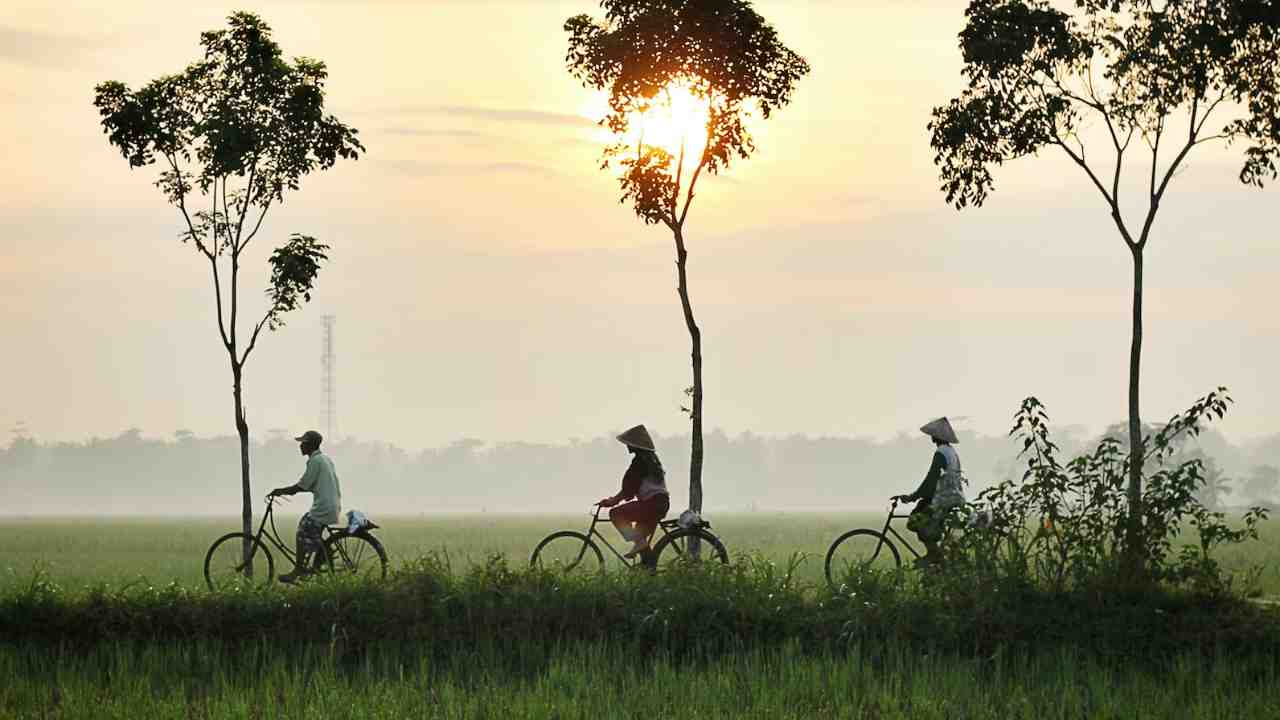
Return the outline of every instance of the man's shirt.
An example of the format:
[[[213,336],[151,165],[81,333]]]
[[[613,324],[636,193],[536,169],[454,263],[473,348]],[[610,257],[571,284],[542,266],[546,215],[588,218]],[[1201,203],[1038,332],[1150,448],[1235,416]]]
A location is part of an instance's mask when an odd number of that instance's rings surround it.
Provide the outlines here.
[[[317,450],[309,456],[304,474],[297,484],[302,490],[313,493],[313,503],[309,513],[313,520],[326,524],[337,524],[341,503],[341,492],[338,478],[332,462],[328,456]]]

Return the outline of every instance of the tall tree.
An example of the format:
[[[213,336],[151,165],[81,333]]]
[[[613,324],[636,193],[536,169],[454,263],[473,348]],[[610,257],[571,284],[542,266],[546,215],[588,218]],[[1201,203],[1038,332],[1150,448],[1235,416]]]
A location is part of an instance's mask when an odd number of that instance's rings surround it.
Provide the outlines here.
[[[702,510],[703,424],[702,338],[690,300],[687,271],[686,223],[700,177],[725,172],[735,159],[747,160],[756,148],[747,124],[749,114],[757,111],[764,119],[790,102],[796,82],[810,71],[807,61],[781,43],[774,28],[755,12],[749,0],[602,0],[603,21],[582,14],[568,19],[564,26],[570,37],[566,61],[570,73],[589,88],[607,92],[609,109],[601,124],[613,134],[614,142],[604,148],[603,170],[616,165],[620,172],[621,202],[630,202],[637,216],[647,225],[663,225],[671,232],[675,246],[679,298],[691,343],[692,385],[689,389],[691,426],[690,509]],[[655,115],[663,116],[677,131],[663,141],[644,134],[644,120]]]
[[[256,15],[241,12],[229,16],[227,29],[202,33],[203,57],[178,74],[163,76],[134,91],[116,80],[97,85],[95,101],[105,133],[133,168],[161,164],[157,186],[186,223],[180,237],[208,262],[212,278],[218,333],[231,368],[235,426],[239,436],[244,533],[252,534],[252,517],[248,426],[243,403],[243,370],[264,328],[274,331],[284,325],[284,316],[307,300],[328,247],[313,237],[295,233],[269,256],[270,273],[266,309],[241,333],[240,273],[245,251],[262,228],[267,213],[311,171],[331,168],[339,158],[355,159],[363,149],[355,131],[324,111],[325,64],[303,56],[287,62],[271,36],[271,29]]]
[[[1141,527],[1143,438],[1139,399],[1143,320],[1143,255],[1170,183],[1195,147],[1215,141],[1244,145],[1244,163],[1239,175],[1241,182],[1259,187],[1276,176],[1280,133],[1280,0],[1076,0],[1063,11],[1047,0],[970,0],[960,40],[967,88],[947,104],[934,109],[930,129],[945,198],[958,209],[981,205],[993,188],[992,169],[1006,162],[1046,150],[1064,153],[1096,189],[1133,262],[1128,401],[1130,456],[1126,540],[1132,561],[1141,561]],[[1142,145],[1146,149],[1138,162],[1141,211],[1135,218],[1127,216],[1126,163]]]

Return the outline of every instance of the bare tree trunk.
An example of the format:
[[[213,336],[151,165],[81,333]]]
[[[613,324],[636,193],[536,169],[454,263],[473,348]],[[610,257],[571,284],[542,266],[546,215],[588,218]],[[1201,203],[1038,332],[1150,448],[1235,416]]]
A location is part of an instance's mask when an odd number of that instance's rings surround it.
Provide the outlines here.
[[[1143,251],[1140,245],[1131,247],[1134,265],[1132,317],[1132,333],[1129,372],[1128,397],[1128,422],[1130,454],[1128,494],[1129,514],[1126,538],[1126,551],[1131,570],[1140,570],[1145,556],[1145,550],[1142,546],[1142,523],[1143,501],[1142,492],[1144,447],[1140,414],[1140,367],[1143,332],[1142,302],[1143,284]]]
[[[689,297],[686,271],[687,255],[681,226],[676,226],[673,231],[677,249],[678,289],[684,315],[691,342],[691,362],[693,377],[693,387],[691,401],[691,446],[689,508],[700,514],[702,510],[703,493],[702,482],[703,452],[702,421],[703,394],[702,377],[701,333],[695,321]],[[695,537],[689,545],[690,553],[696,558],[700,550],[700,544]]]
[[[252,576],[253,570],[251,550],[252,544],[249,539],[253,531],[253,515],[251,497],[248,426],[245,418],[242,400],[242,367],[233,361],[232,367],[233,377],[233,389],[235,413],[235,422],[239,438],[241,466],[242,492],[242,525],[245,538],[242,551],[247,575]]]

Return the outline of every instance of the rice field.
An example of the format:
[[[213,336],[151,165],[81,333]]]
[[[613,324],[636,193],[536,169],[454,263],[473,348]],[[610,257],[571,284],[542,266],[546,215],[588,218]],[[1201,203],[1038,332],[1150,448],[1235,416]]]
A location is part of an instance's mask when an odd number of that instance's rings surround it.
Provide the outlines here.
[[[73,589],[100,583],[119,584],[131,583],[201,585],[204,554],[215,538],[238,529],[237,519],[0,519],[0,588],[29,581],[36,567],[57,584]],[[435,552],[445,555],[458,571],[496,554],[505,555],[515,565],[526,562],[534,546],[551,531],[563,529],[586,530],[591,518],[585,512],[577,515],[531,515],[493,514],[375,517],[382,528],[375,532],[388,551],[392,566]],[[821,582],[823,558],[830,543],[843,531],[857,527],[882,527],[884,514],[850,513],[837,514],[758,512],[711,515],[712,531],[724,541],[731,559],[752,553],[784,565],[797,558],[796,576],[800,581]],[[1263,595],[1280,596],[1280,517],[1265,522],[1259,541],[1224,549],[1219,556],[1226,566],[1241,573],[1259,567],[1258,585]],[[282,514],[276,522],[283,538],[291,544],[298,517]],[[610,525],[602,524],[598,528],[620,552],[627,547]],[[895,521],[897,529],[922,551],[902,521]],[[905,563],[912,558],[905,548],[900,548]],[[616,562],[603,547],[607,562]]]
[[[330,627],[317,628],[314,642],[259,626],[249,642],[228,646],[203,637],[138,640],[127,629],[118,640],[15,641],[0,634],[0,718],[300,718],[320,715],[371,718],[812,718],[1255,718],[1280,716],[1280,654],[1247,651],[1247,643],[1199,645],[1149,662],[1109,650],[1022,642],[1014,649],[986,640],[963,652],[955,642],[932,650],[928,636],[905,643],[839,640],[859,635],[833,620],[829,629],[803,617],[825,602],[820,590],[823,554],[833,537],[854,526],[880,526],[884,515],[756,512],[712,516],[713,527],[735,558],[751,554],[797,570],[798,590],[768,573],[743,580],[742,592],[713,591],[671,616],[692,624],[638,641],[631,634],[648,622],[627,605],[653,591],[684,594],[686,588],[623,582],[634,575],[597,579],[578,588],[575,602],[598,603],[597,592],[635,620],[575,634],[540,628],[538,607],[492,606],[470,620],[478,625],[451,638],[420,634],[345,650]],[[19,594],[39,575],[71,595],[118,587],[129,622],[148,622],[149,613],[176,603],[205,608],[201,563],[208,545],[238,523],[205,519],[12,519],[0,521],[0,596]],[[432,555],[458,577],[482,568],[493,554],[505,555],[513,568],[523,567],[534,544],[555,529],[586,529],[588,515],[476,515],[376,517],[394,568]],[[1280,539],[1280,520],[1265,525],[1261,541],[1225,551],[1221,558],[1233,569],[1263,568],[1258,581],[1264,594],[1280,595],[1275,540]],[[697,612],[711,612],[722,623],[735,606],[766,626],[701,654],[679,634],[700,628]],[[329,606],[328,588],[273,590],[248,604],[260,622],[293,603],[303,616]],[[472,607],[473,598],[500,598],[484,588],[485,575],[432,590],[455,607]],[[784,587],[777,628],[808,626],[810,630],[769,640],[774,587]],[[919,615],[871,612],[858,616],[911,627]],[[514,613],[515,624],[499,632],[483,612]],[[157,590],[133,608],[126,593],[153,586]],[[296,517],[281,517],[278,526],[290,542]],[[584,613],[560,606],[557,624]],[[159,588],[172,583],[193,593],[179,596]],[[554,588],[527,596],[537,606]],[[1209,636],[1217,632],[1218,617],[1209,615]],[[468,631],[491,640],[470,645]],[[621,550],[611,528],[601,526],[606,536]]]

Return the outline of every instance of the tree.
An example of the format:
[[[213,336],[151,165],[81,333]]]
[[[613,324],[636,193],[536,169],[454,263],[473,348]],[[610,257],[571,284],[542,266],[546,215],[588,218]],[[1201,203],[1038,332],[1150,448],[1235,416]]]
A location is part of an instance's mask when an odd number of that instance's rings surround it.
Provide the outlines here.
[[[790,102],[796,82],[810,71],[806,61],[781,43],[774,28],[755,12],[748,0],[602,0],[603,22],[582,14],[568,19],[564,29],[570,36],[566,61],[570,73],[589,88],[607,92],[609,110],[601,124],[614,134],[614,142],[604,149],[602,170],[616,165],[620,171],[621,203],[631,203],[636,214],[647,225],[664,225],[674,237],[679,297],[691,343],[692,386],[688,389],[691,426],[690,509],[702,511],[703,423],[702,341],[690,299],[687,272],[686,222],[700,177],[725,172],[735,159],[747,160],[756,149],[746,121],[754,110],[765,118]],[[680,103],[697,105],[698,135],[690,138],[683,127],[668,148],[645,138],[641,125],[646,115],[681,113]]]
[[[967,86],[960,96],[934,109],[929,127],[946,199],[958,209],[982,205],[993,187],[993,167],[1046,150],[1061,152],[1084,173],[1100,195],[1133,261],[1132,316],[1128,392],[1130,458],[1143,458],[1139,388],[1143,331],[1143,255],[1170,183],[1195,147],[1214,141],[1245,144],[1241,182],[1259,187],[1276,177],[1280,135],[1280,0],[1075,0],[1072,12],[1059,10],[1046,0],[969,0],[966,26],[959,35]],[[1145,145],[1148,163],[1141,172],[1143,210],[1134,224],[1124,213],[1124,164],[1135,137]],[[1134,462],[1128,469],[1128,548],[1134,562],[1141,558],[1142,463]],[[1091,148],[1100,141],[1111,167],[1105,167],[1086,153],[1085,127],[1091,120],[1099,130],[1088,138]]]
[[[1253,468],[1248,479],[1245,484],[1244,489],[1247,496],[1255,502],[1264,505],[1269,505],[1275,502],[1277,490],[1280,490],[1280,469],[1270,465],[1261,465]]]
[[[243,372],[263,328],[274,331],[285,325],[284,316],[308,300],[328,247],[310,236],[295,233],[269,256],[270,273],[266,310],[249,326],[246,340],[240,333],[239,275],[246,250],[261,229],[267,213],[310,172],[331,168],[338,159],[356,159],[363,149],[355,131],[324,111],[324,88],[327,72],[324,63],[305,57],[286,62],[268,26],[255,14],[231,14],[227,29],[201,33],[204,57],[177,74],[160,77],[135,92],[116,80],[98,85],[94,102],[109,140],[134,168],[160,163],[162,170],[156,184],[186,222],[181,241],[191,244],[208,263],[212,274],[218,333],[231,365],[235,425],[239,436],[244,533],[252,534],[252,519],[248,427],[243,401]]]

